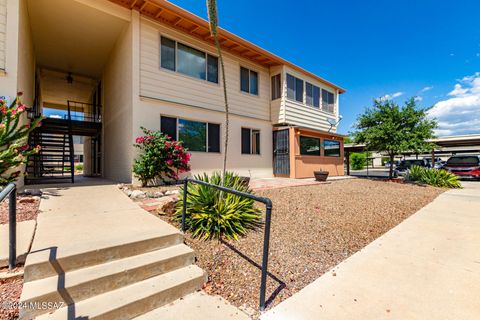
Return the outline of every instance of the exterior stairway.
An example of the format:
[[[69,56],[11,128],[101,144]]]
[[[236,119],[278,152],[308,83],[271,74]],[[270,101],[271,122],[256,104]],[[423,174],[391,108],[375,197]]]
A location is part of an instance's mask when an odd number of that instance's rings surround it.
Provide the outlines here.
[[[129,320],[150,312],[198,290],[207,279],[203,270],[195,265],[194,251],[183,243],[183,234],[175,228],[141,209],[115,186],[111,185],[44,189],[46,193],[50,192],[56,195],[41,202],[35,237],[24,267],[24,284],[20,301],[28,307],[20,309],[20,319],[102,319]]]
[[[27,174],[25,180],[25,184],[36,184],[65,182],[65,180],[73,182],[74,176],[73,158],[74,154],[72,136],[69,128],[68,121],[61,119],[44,119],[42,126],[34,130],[30,135],[29,140],[29,144],[32,148],[38,145],[42,148],[39,153],[29,157],[26,169]]]

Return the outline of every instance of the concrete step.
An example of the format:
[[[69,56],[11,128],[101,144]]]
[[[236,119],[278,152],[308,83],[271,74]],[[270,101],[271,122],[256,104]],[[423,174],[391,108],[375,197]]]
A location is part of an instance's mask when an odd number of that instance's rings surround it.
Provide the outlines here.
[[[23,289],[20,301],[27,303],[36,303],[40,304],[50,302],[62,302],[69,303],[73,302],[77,303],[82,300],[138,282],[176,269],[185,267],[194,263],[194,250],[183,244],[179,244],[174,246],[138,255],[68,272],[63,275],[59,275],[25,283]],[[32,310],[21,315],[25,317],[37,315],[47,312],[40,310]]]
[[[206,281],[206,275],[203,270],[194,265],[191,265],[154,277],[90,298],[57,310],[52,313],[42,315],[36,318],[38,320],[48,320],[85,319],[94,320],[98,319],[107,320],[129,320],[174,301],[201,288],[202,284]]]
[[[216,296],[208,295],[201,291],[199,292],[195,292],[173,302],[134,318],[134,320],[168,320],[172,319],[191,320],[205,319],[212,320],[249,320],[251,319],[249,315],[232,305],[220,296]]]
[[[126,239],[117,241],[117,245],[113,240],[103,247],[100,243],[90,243],[90,250],[87,249],[88,244],[87,240],[83,243],[69,247],[65,246],[62,253],[58,253],[55,247],[39,251],[32,250],[28,256],[25,265],[25,272],[24,283],[32,281],[55,276],[59,274],[64,274],[70,271],[97,265],[153,251],[183,243],[183,235],[174,228],[167,228],[149,236],[148,234],[138,235],[137,241],[132,241],[135,239]]]

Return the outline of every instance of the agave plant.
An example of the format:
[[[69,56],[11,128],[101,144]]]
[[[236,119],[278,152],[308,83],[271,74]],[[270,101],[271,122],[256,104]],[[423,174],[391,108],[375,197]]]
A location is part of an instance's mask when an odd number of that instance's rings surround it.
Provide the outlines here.
[[[240,236],[244,236],[249,230],[257,228],[261,225],[261,210],[254,207],[254,200],[229,193],[222,192],[213,188],[197,184],[190,184],[188,188],[186,218],[187,229],[191,232],[193,237],[206,240],[213,239],[219,239],[238,240]],[[231,172],[227,171],[224,176],[224,186],[230,188],[247,193],[251,193],[249,187],[244,184],[239,176]],[[222,182],[222,176],[218,171],[211,176],[205,174],[195,176],[195,179],[218,185]],[[183,206],[181,200],[177,205],[175,217],[176,221],[181,221]],[[183,189],[180,194],[183,196]]]
[[[430,169],[418,166],[412,166],[408,172],[407,179],[411,181],[416,181],[437,187],[448,188],[462,188],[459,178],[455,175],[445,170]]]

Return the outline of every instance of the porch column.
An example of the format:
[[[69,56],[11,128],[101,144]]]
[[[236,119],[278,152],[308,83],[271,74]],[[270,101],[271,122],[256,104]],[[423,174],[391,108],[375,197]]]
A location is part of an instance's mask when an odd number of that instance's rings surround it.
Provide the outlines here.
[[[432,168],[434,168],[435,164],[435,150],[436,149],[432,148],[432,154],[431,152],[432,160]]]
[[[92,154],[92,150],[91,137],[84,137],[84,142],[83,146],[84,150],[83,155],[84,153],[83,160],[83,168],[84,176],[91,176],[93,173]]]
[[[345,151],[346,162],[347,170],[347,176],[351,175],[350,174],[350,163],[349,159],[350,151]]]

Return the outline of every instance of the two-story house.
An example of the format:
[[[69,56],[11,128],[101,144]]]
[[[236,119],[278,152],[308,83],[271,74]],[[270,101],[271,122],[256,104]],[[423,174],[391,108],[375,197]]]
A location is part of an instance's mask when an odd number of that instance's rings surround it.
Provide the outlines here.
[[[124,182],[132,181],[132,164],[136,153],[133,143],[143,127],[160,130],[181,141],[190,149],[192,173],[209,172],[221,169],[223,156],[224,113],[223,90],[218,58],[207,21],[165,0],[0,0],[0,95],[14,96],[16,91],[24,91],[23,102],[34,107],[31,116],[46,115],[43,125],[31,138],[32,144],[39,143],[43,146],[42,153],[32,158],[27,168],[28,174],[27,183],[34,183],[48,179],[70,178],[69,164],[73,154],[72,135],[84,136],[84,173]],[[228,168],[242,175],[257,177],[282,176],[296,178],[313,177],[313,170],[328,170],[331,175],[343,175],[343,136],[335,133],[339,118],[339,96],[343,89],[225,30],[220,30],[219,35],[223,51],[231,116]]]

